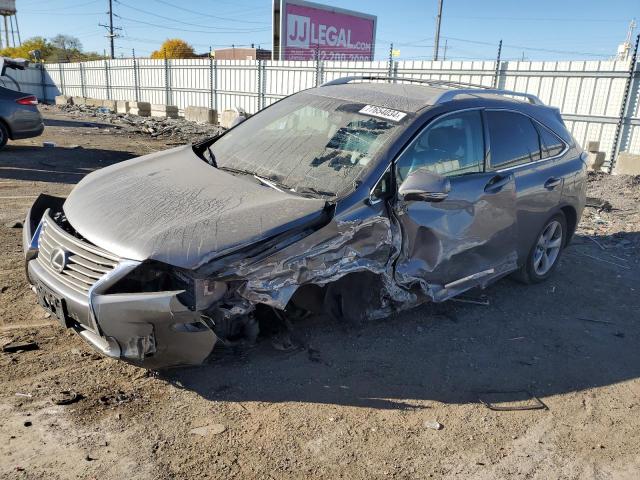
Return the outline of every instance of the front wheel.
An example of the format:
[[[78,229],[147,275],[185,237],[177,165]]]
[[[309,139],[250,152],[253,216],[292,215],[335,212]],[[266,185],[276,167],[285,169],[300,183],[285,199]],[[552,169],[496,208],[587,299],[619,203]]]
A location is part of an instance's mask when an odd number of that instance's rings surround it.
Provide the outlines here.
[[[550,218],[544,225],[537,238],[535,243],[529,253],[526,261],[519,271],[514,274],[515,278],[525,283],[529,284],[542,282],[551,276],[553,272],[557,267],[562,250],[565,245],[567,232],[566,220],[563,214],[560,213]]]

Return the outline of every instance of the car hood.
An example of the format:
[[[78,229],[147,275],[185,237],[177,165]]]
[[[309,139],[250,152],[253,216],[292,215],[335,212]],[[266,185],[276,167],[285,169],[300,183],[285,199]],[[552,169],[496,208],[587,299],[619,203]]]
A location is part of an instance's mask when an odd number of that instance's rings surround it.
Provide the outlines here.
[[[321,217],[325,204],[324,200],[306,198],[283,192],[258,184],[252,177],[235,176],[212,167],[197,157],[190,146],[183,146],[120,163],[87,175],[75,188],[67,199],[63,208],[68,220],[78,233],[94,244],[121,257],[139,261],[152,259],[180,267],[194,269],[215,258],[261,240],[313,221]]]

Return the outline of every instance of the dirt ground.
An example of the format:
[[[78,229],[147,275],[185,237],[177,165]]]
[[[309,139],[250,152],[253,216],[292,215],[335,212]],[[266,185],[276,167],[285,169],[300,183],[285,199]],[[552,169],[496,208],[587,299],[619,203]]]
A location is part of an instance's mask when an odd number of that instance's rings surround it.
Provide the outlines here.
[[[12,340],[36,340],[39,350],[0,354],[0,478],[15,479],[331,478],[600,479],[637,479],[640,472],[640,178],[592,175],[588,193],[611,204],[587,208],[577,235],[551,281],[528,287],[505,278],[485,291],[489,306],[455,302],[424,306],[384,320],[350,326],[312,318],[294,326],[309,348],[283,353],[266,338],[250,351],[226,355],[212,365],[152,373],[97,355],[76,336],[64,330],[37,305],[24,277],[20,228],[14,228],[38,193],[67,194],[84,174],[109,164],[170,146],[172,139],[125,133],[92,119],[73,117],[46,108],[47,127],[43,137],[10,143],[0,154],[0,345]],[[534,395],[548,408],[522,411],[493,411],[480,401],[510,400],[507,406],[535,404]],[[83,398],[67,406],[54,403],[62,391],[78,392]],[[57,148],[42,147],[43,140],[56,142]]]

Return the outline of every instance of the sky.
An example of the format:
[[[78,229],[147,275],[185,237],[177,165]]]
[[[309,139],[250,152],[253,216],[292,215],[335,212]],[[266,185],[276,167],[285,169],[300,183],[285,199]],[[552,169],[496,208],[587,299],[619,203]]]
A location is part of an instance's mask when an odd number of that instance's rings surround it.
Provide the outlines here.
[[[441,57],[446,44],[446,59],[495,59],[499,40],[503,40],[503,59],[545,60],[608,59],[614,55],[618,44],[624,41],[630,21],[634,18],[640,22],[640,0],[444,0],[441,34]],[[271,0],[113,0],[114,25],[121,28],[116,43],[116,56],[130,56],[133,48],[138,56],[147,56],[167,38],[180,38],[192,44],[197,52],[206,52],[210,48],[256,44],[271,49]],[[325,0],[316,2],[377,15],[376,59],[387,59],[391,42],[400,52],[399,60],[422,60],[432,58],[438,0]],[[108,23],[108,0],[16,0],[21,40],[34,36],[52,37],[60,33],[72,35],[80,39],[85,50],[101,52],[108,50],[105,28],[98,25]]]

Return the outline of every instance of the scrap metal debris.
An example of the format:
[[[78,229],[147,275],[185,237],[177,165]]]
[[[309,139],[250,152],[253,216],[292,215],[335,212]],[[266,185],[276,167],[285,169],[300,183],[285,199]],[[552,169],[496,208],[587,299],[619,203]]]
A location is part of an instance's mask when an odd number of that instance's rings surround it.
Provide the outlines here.
[[[476,297],[468,295],[459,295],[450,299],[452,301],[461,303],[465,303],[486,306],[490,305],[487,295],[480,295]]]
[[[72,404],[77,402],[83,398],[82,394],[72,391],[63,391],[53,397],[52,398],[52,402],[57,405],[67,405]]]
[[[34,350],[38,350],[39,348],[38,344],[34,341],[29,341],[25,342],[11,342],[2,346],[2,351],[6,353],[20,353],[26,351]]]
[[[612,209],[612,205],[607,201],[600,198],[594,197],[587,197],[585,206],[598,209],[599,211],[603,211],[610,212]]]
[[[498,411],[513,411],[536,410],[548,410],[548,408],[537,396],[526,390],[504,391],[492,390],[494,391],[477,392],[481,395],[478,398],[481,403],[491,410]]]
[[[440,430],[444,428],[444,426],[440,423],[438,421],[432,420],[434,421],[425,421],[424,424],[425,427],[431,429],[436,430]]]
[[[71,115],[89,116],[99,118],[101,122],[113,125],[114,133],[121,134],[141,133],[156,138],[174,138],[183,143],[213,136],[223,132],[224,128],[216,125],[195,123],[182,119],[143,117],[131,114],[115,113],[108,109],[91,107],[86,105],[78,105],[67,104],[58,106],[59,109]],[[85,122],[84,126],[99,129],[105,125],[98,123],[91,123]]]
[[[102,405],[109,406],[115,406],[130,402],[135,398],[135,394],[128,394],[122,391],[119,391],[114,394],[105,395],[100,397],[99,401]]]

